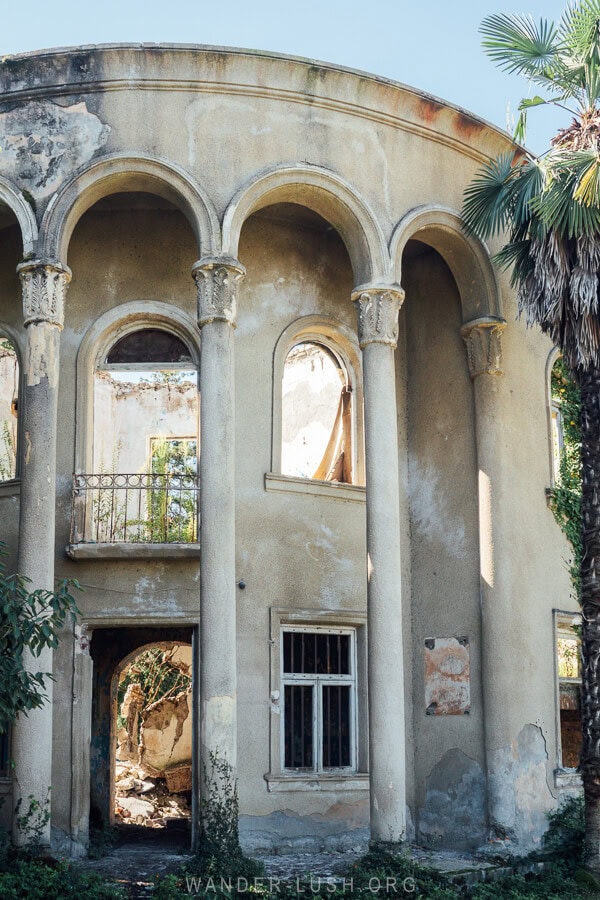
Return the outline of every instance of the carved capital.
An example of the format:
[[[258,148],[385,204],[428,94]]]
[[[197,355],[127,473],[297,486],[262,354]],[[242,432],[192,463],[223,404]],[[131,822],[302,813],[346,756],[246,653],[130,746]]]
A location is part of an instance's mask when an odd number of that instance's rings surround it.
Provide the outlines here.
[[[362,349],[372,343],[383,343],[395,348],[398,340],[398,317],[405,295],[403,290],[399,285],[389,287],[370,287],[360,288],[353,292],[352,299],[357,309],[359,345]]]
[[[470,375],[472,379],[482,374],[495,375],[502,375],[502,359],[501,336],[502,332],[506,326],[506,322],[502,319],[496,318],[480,318],[467,323],[461,328],[461,334],[466,345]]]
[[[197,286],[198,296],[198,322],[200,327],[216,321],[223,321],[235,328],[236,320],[236,298],[238,282],[245,276],[245,269],[237,260],[227,257],[220,258],[204,258],[200,260],[193,266],[192,273]]]
[[[67,287],[71,279],[71,270],[60,263],[41,260],[32,260],[20,264],[16,269],[21,282],[24,322],[25,326],[38,322],[47,322],[57,326],[62,329],[64,322],[64,303]]]

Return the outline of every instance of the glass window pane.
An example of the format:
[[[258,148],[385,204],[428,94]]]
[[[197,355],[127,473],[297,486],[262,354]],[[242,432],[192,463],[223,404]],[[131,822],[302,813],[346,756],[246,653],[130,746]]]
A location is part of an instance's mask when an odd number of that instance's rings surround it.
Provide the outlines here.
[[[284,764],[286,768],[302,769],[313,769],[313,685],[286,685],[284,689],[284,720],[285,724],[284,743],[285,748],[284,757]]]
[[[323,769],[351,766],[350,701],[350,686],[325,684],[322,688],[322,718],[323,740]]]

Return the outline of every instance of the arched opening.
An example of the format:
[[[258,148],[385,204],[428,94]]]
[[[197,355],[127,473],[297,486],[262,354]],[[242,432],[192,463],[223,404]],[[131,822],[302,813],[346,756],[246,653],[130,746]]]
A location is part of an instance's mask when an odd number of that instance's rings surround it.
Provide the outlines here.
[[[11,481],[17,477],[17,470],[18,456],[17,450],[18,438],[18,412],[20,369],[17,352],[14,342],[0,330],[0,482]]]
[[[114,770],[111,782],[114,786],[113,803],[114,821],[117,825],[156,829],[168,829],[183,825],[186,831],[191,819],[192,765],[192,648],[190,644],[162,641],[138,649],[126,657],[115,670],[111,692],[113,703],[111,729],[113,736]]]
[[[252,379],[252,384],[272,385],[272,396],[259,397],[255,394],[237,407],[243,417],[248,415],[248,430],[254,430],[258,419],[263,418],[265,431],[271,431],[270,415],[273,410],[273,441],[271,465],[264,459],[261,471],[299,479],[362,484],[364,475],[362,447],[362,398],[359,351],[355,348],[356,316],[350,298],[354,281],[351,262],[346,245],[332,224],[310,208],[294,203],[277,203],[260,209],[247,218],[240,235],[239,258],[248,271],[239,291],[237,341],[262,341],[269,348],[263,358],[266,367],[260,379]],[[256,310],[268,309],[268,325],[255,334]],[[237,383],[245,383],[242,374]]]
[[[78,470],[75,480],[71,544],[188,544],[197,542],[199,421],[197,329],[194,324],[195,300],[190,268],[194,255],[194,237],[183,214],[167,199],[146,193],[120,193],[100,200],[79,219],[71,240],[71,260],[77,272],[72,284],[73,316],[88,315],[94,322],[107,321],[103,329],[92,327],[97,343],[92,348],[93,336],[83,342],[85,362],[93,372],[78,371],[78,404],[87,406],[78,417]]]
[[[193,815],[193,785],[196,781],[192,748],[194,726],[193,683],[197,673],[193,670],[192,627],[164,625],[160,627],[96,628],[93,632],[90,648],[93,666],[90,823],[93,830],[114,826],[121,840],[163,840],[183,846],[190,846]]]
[[[332,348],[321,342],[303,341],[295,344],[289,351],[284,362],[281,391],[282,398],[281,470],[283,475],[335,482],[353,483],[354,477],[352,386],[346,366]]]

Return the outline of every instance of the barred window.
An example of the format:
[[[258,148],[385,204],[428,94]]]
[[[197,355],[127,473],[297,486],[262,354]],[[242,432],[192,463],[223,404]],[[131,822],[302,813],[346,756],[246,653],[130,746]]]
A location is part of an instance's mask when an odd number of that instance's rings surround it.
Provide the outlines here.
[[[288,770],[320,772],[344,769],[354,771],[356,767],[355,727],[356,707],[356,692],[355,631],[351,629],[287,627],[282,630],[282,684],[284,725],[283,730],[283,767]]]

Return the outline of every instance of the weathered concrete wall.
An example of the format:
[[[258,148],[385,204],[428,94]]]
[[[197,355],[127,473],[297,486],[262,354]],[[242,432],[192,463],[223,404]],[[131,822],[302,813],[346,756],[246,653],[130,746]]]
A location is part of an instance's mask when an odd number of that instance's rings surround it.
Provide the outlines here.
[[[389,81],[307,62],[236,51],[123,47],[60,52],[5,60],[0,65],[0,174],[42,224],[39,253],[58,256],[73,269],[61,339],[57,474],[56,575],[77,577],[86,588],[79,600],[85,622],[92,628],[114,628],[115,657],[93,645],[95,668],[92,757],[97,806],[106,808],[107,680],[118,659],[154,628],[174,635],[199,623],[199,561],[147,557],[75,562],[65,558],[69,521],[78,419],[77,354],[86,333],[101,315],[130,302],[160,301],[195,318],[197,301],[190,267],[202,253],[219,253],[221,238],[218,225],[235,194],[270,168],[302,167],[295,184],[270,199],[279,204],[249,217],[237,248],[224,228],[225,252],[236,253],[248,272],[239,289],[235,352],[237,577],[247,585],[238,595],[238,744],[242,833],[248,846],[343,844],[363,839],[368,821],[368,771],[365,631],[367,579],[364,493],[264,479],[271,472],[275,349],[282,332],[302,316],[320,315],[357,333],[350,292],[362,280],[394,281],[398,271],[384,261],[395,227],[413,208],[460,209],[463,189],[481,162],[510,145],[505,136],[465,113]],[[546,384],[547,342],[515,321],[514,301],[505,276],[499,276],[500,305],[457,228],[451,239],[446,219],[425,235],[445,256],[413,243],[405,255],[401,278],[406,291],[396,358],[399,458],[384,463],[399,470],[405,678],[408,801],[419,834],[431,844],[475,845],[488,828],[485,767],[494,764],[495,791],[506,795],[506,807],[496,812],[495,832],[523,846],[537,841],[547,806],[555,802],[556,716],[552,607],[572,608],[563,560],[567,547],[544,502],[550,471]],[[279,752],[278,622],[331,623],[336,617],[358,629],[359,772],[345,779],[282,779]],[[488,314],[505,316],[503,373],[497,394],[498,439],[494,535],[499,561],[492,590],[507,605],[506,632],[488,660],[502,672],[519,672],[504,701],[505,713],[485,754],[476,436],[473,393],[460,328],[465,318]],[[54,826],[66,833],[86,782],[85,753],[67,767],[78,737],[70,716],[76,644],[65,639],[55,656]],[[458,715],[426,715],[425,640],[469,639],[469,701]],[[0,324],[23,334],[16,267],[21,251],[12,216],[0,219]],[[91,182],[97,161],[107,153],[139,159],[111,161],[106,179],[86,192],[84,182],[49,205],[51,197],[81,166]],[[17,543],[18,485],[0,496],[0,511],[10,544]],[[194,235],[193,181],[216,213],[196,212],[206,233]],[[328,223],[288,206],[293,202],[314,208]],[[326,172],[328,185],[320,190],[303,185]],[[369,263],[360,225],[370,236],[375,261]],[[59,209],[67,215],[75,210],[61,239]]]

